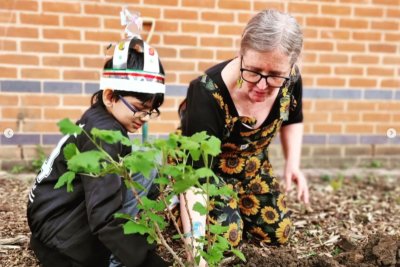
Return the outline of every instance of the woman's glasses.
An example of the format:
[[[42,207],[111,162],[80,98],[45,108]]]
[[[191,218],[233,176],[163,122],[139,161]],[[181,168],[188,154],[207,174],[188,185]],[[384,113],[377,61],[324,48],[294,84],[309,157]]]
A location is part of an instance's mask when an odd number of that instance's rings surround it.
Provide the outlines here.
[[[148,111],[144,111],[138,110],[132,105],[127,102],[123,97],[119,95],[119,99],[125,104],[127,108],[133,112],[133,116],[137,118],[143,119],[144,118],[148,115],[150,119],[154,119],[158,117],[160,114],[160,112],[156,110]]]
[[[287,77],[275,75],[264,75],[260,73],[250,70],[241,67],[241,68],[240,69],[242,79],[249,83],[256,84],[258,83],[264,78],[268,87],[277,88],[281,87],[285,82],[289,80],[289,78]],[[241,66],[242,66],[243,61],[243,57],[241,57]]]

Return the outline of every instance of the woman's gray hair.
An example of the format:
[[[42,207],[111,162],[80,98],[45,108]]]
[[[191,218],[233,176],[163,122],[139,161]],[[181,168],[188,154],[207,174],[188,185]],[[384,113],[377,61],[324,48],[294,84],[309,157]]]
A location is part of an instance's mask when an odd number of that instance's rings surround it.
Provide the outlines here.
[[[290,63],[293,64],[297,61],[301,51],[303,42],[303,36],[299,25],[294,17],[276,10],[268,9],[269,10],[264,10],[255,15],[248,23],[243,32],[241,41],[240,50],[242,56],[247,50],[252,49],[261,52],[269,52],[277,48],[279,48],[285,54],[290,57]]]

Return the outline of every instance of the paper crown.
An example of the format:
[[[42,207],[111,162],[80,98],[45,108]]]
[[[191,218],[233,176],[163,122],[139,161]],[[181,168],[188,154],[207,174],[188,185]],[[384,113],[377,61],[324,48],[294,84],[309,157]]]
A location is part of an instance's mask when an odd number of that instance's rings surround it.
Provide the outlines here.
[[[133,15],[126,9],[120,12],[121,18],[121,25],[126,25],[125,32],[127,38],[121,41],[115,46],[111,69],[104,68],[100,82],[100,89],[105,89],[110,88],[117,90],[146,93],[165,93],[165,77],[160,69],[160,63],[157,51],[144,41],[139,34],[142,28],[142,21],[139,15],[135,13]],[[130,51],[143,54],[143,64],[137,64],[144,68],[136,69],[128,68],[128,60]]]

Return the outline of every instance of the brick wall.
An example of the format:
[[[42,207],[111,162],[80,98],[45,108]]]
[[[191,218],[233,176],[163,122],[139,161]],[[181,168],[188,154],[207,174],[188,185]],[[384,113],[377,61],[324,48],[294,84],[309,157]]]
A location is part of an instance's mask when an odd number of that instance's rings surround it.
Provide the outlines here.
[[[11,160],[32,159],[35,155],[35,148],[37,144],[50,149],[59,138],[56,122],[67,116],[76,121],[88,106],[91,94],[97,90],[100,71],[104,61],[104,50],[107,45],[120,39],[122,30],[118,15],[122,6],[141,12],[142,16],[156,18],[155,33],[150,42],[158,50],[167,73],[167,98],[162,110],[162,116],[148,125],[151,136],[165,135],[178,125],[176,109],[185,94],[188,82],[210,66],[237,54],[240,34],[246,22],[256,11],[267,8],[274,8],[289,12],[294,15],[302,26],[305,35],[304,52],[299,64],[303,74],[304,92],[305,130],[303,157],[303,166],[323,166],[368,165],[371,160],[378,160],[388,167],[396,167],[400,157],[400,0],[291,0],[273,1],[231,0],[62,0],[55,1],[37,0],[0,0],[0,132],[7,128],[12,128],[15,134],[12,138],[0,135],[0,160],[4,167],[14,164]],[[397,138],[388,138],[386,133],[389,128],[397,130]],[[281,159],[281,152],[276,144],[270,152]]]

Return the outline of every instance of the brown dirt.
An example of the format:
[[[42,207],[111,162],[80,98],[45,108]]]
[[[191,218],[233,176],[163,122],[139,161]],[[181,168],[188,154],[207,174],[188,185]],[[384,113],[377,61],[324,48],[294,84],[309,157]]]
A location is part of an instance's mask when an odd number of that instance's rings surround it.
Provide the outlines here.
[[[241,249],[248,261],[244,263],[232,257],[227,257],[221,266],[248,266],[254,267],[267,266],[331,267],[341,266],[356,267],[389,266],[400,267],[400,183],[400,171],[391,172],[371,169],[358,170],[306,170],[306,174],[309,178],[312,204],[312,209],[307,210],[295,201],[295,191],[289,195],[289,201],[293,214],[296,230],[288,246],[276,248],[272,247],[263,247],[256,244],[242,244]],[[13,175],[0,171],[0,266],[25,266],[34,267],[39,265],[28,245],[29,231],[26,220],[26,205],[28,190],[33,178],[33,174],[21,175]]]

